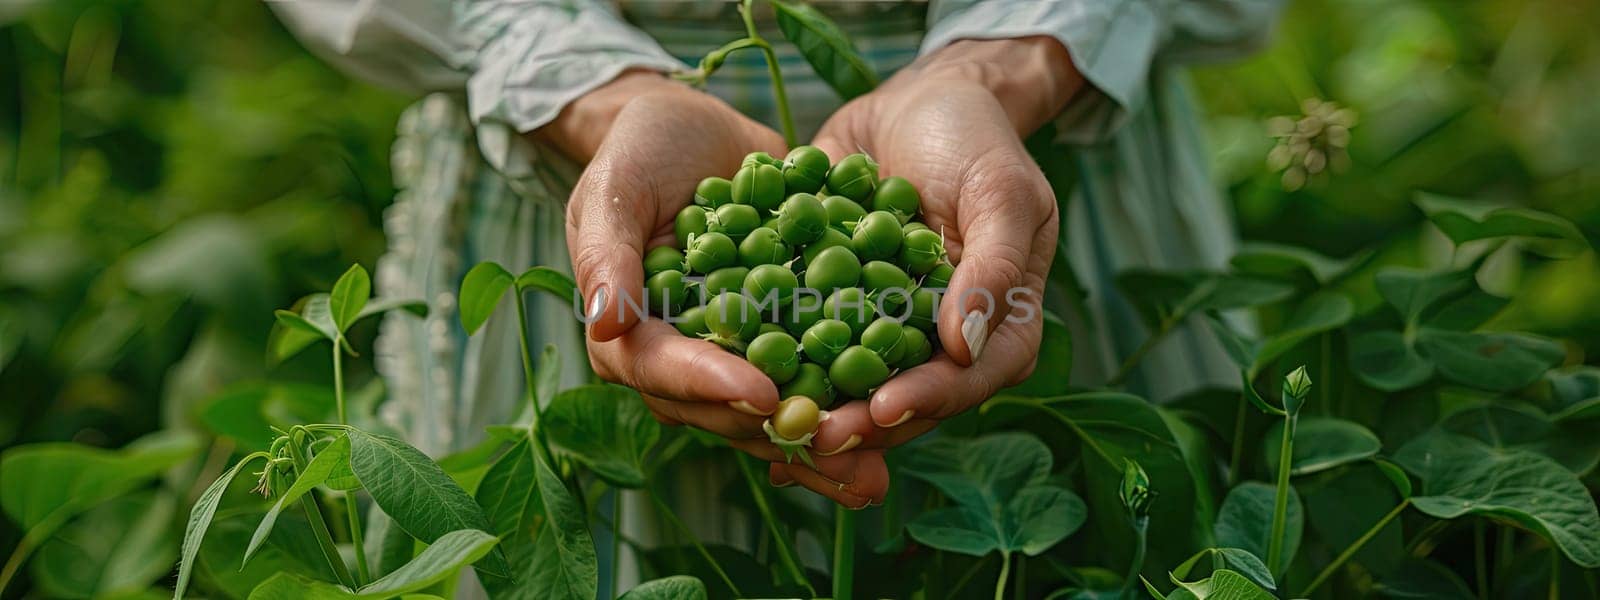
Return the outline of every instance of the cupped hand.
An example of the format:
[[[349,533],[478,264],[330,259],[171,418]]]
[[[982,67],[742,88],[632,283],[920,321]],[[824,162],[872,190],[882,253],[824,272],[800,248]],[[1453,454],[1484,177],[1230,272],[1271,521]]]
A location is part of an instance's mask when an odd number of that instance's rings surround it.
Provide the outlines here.
[[[847,104],[825,124],[814,142],[836,160],[851,152],[866,152],[880,164],[880,175],[905,177],[921,192],[924,222],[945,235],[945,245],[956,268],[937,310],[937,332],[943,350],[926,363],[895,375],[869,397],[836,408],[813,440],[818,449],[846,447],[832,456],[858,455],[852,481],[875,481],[883,449],[909,440],[1030,375],[1036,365],[1043,327],[1041,304],[1045,280],[1056,251],[1059,217],[1055,196],[1021,139],[1059,111],[1081,83],[1062,47],[1052,39],[1030,39],[959,42],[896,75],[877,90]],[[848,504],[857,499],[881,500],[881,496],[863,495],[840,496],[839,480],[795,462],[773,465],[773,483],[796,482]],[[1029,76],[1029,66],[1038,67],[1039,76]]]
[[[641,318],[638,307],[644,305],[642,256],[648,248],[672,243],[674,217],[692,198],[697,182],[706,177],[734,172],[747,152],[762,150],[781,154],[785,145],[777,133],[747,118],[719,100],[651,73],[628,74],[572,103],[554,123],[534,134],[587,165],[568,202],[566,237],[576,280],[585,302],[587,352],[594,369],[602,378],[635,388],[652,399],[651,408],[661,420],[690,423],[718,433],[733,434],[753,420],[759,433],[760,416],[774,411],[778,400],[775,384],[741,358],[703,340],[686,337],[661,319]],[[667,407],[667,401],[685,404],[685,408]]]

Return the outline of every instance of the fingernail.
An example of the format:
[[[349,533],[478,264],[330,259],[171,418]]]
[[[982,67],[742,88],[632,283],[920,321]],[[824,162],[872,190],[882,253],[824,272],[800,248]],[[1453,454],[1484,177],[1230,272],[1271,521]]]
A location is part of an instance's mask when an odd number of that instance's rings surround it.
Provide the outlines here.
[[[874,505],[871,498],[866,498],[861,506],[851,507],[846,507],[850,510],[854,510],[856,511],[863,510]]]
[[[773,479],[769,475],[769,485],[775,488],[782,488],[794,485],[796,483],[794,479],[790,479],[781,482],[777,480]]]
[[[832,456],[854,448],[862,442],[861,436],[856,434],[851,434],[844,443],[837,448],[831,451],[818,451],[817,454],[824,456]]]
[[[770,416],[773,411],[761,411],[746,401],[741,400],[731,403],[731,407],[741,412],[755,416]]]
[[[604,310],[606,303],[606,288],[602,286],[596,289],[589,303],[587,311],[587,319],[591,324],[597,321],[599,317]]]
[[[979,359],[988,336],[987,318],[981,310],[974,310],[968,313],[961,327],[962,336],[968,347],[971,361],[975,363]]]
[[[909,421],[914,415],[914,410],[905,410],[897,420],[885,426],[887,428],[895,427],[903,424]]]

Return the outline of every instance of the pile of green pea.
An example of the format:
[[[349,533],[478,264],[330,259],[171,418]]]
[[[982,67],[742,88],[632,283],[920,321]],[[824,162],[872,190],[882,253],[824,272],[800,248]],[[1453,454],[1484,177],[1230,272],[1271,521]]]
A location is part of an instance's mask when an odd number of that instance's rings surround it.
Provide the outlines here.
[[[864,398],[897,371],[924,363],[936,352],[935,291],[947,287],[954,269],[945,252],[942,235],[917,220],[922,202],[918,191],[904,177],[879,178],[878,165],[865,154],[850,154],[835,164],[816,146],[799,146],[781,161],[762,151],[748,155],[733,178],[709,177],[699,183],[692,203],[675,216],[676,245],[652,248],[645,257],[647,305],[686,335],[705,338],[742,355],[780,387],[780,398],[803,396],[826,408],[838,397]]]

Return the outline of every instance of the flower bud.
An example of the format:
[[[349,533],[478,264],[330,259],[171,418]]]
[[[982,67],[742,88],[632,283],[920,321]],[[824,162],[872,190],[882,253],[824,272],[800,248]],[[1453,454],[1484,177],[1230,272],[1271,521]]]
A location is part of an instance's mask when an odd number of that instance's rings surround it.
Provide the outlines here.
[[[1129,513],[1135,520],[1148,517],[1148,508],[1155,495],[1154,491],[1149,488],[1149,479],[1147,474],[1137,462],[1125,458],[1124,472],[1119,494],[1122,502]]]

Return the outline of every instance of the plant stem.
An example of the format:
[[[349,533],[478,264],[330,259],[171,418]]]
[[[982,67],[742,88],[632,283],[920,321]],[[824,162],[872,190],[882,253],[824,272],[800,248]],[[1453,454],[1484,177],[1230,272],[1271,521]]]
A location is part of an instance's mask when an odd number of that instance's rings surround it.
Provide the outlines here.
[[[1480,599],[1487,600],[1488,596],[1486,545],[1486,537],[1484,521],[1478,518],[1474,523],[1473,537],[1474,541],[1474,563],[1477,591]]]
[[[1515,528],[1507,526],[1496,527],[1497,534],[1496,545],[1495,564],[1491,578],[1496,583],[1503,582],[1507,576],[1511,565],[1511,561],[1515,551]]]
[[[59,527],[64,524],[68,517],[70,512],[63,507],[52,512],[28,530],[13,551],[0,571],[0,592],[4,592],[9,583],[38,546],[50,538]]]
[[[1551,565],[1550,582],[1548,592],[1548,600],[1559,600],[1560,596],[1561,552],[1553,547],[1551,550]]]
[[[340,425],[348,425],[343,391],[342,360],[343,338],[341,333],[334,341],[332,345],[332,358],[336,407],[336,416]]]
[[[1020,554],[1017,557],[1017,573],[1014,579],[1014,583],[1013,598],[1026,599],[1026,555]]]
[[[1250,392],[1246,390],[1241,395],[1238,401],[1229,466],[1228,481],[1230,488],[1241,480],[1240,473],[1242,466],[1242,459],[1244,440],[1244,433],[1246,417],[1246,408],[1248,401],[1243,395]],[[1246,385],[1251,384],[1247,380]]]
[[[343,560],[333,540],[323,516],[315,492],[303,497],[300,503],[315,535],[325,559],[341,583],[352,588],[358,587]],[[292,442],[287,445],[292,459],[296,475],[303,471],[307,461],[298,443]]]
[[[1135,521],[1133,525],[1136,534],[1134,554],[1125,577],[1121,598],[1135,598],[1133,591],[1139,581],[1147,549],[1148,516]]]
[[[610,528],[612,532],[611,563],[611,578],[610,583],[612,598],[620,596],[619,590],[620,554],[622,533],[620,527],[622,520],[622,490],[614,487],[612,493],[613,508]]]
[[[1287,413],[1284,419],[1284,428],[1280,448],[1277,482],[1276,487],[1275,503],[1268,548],[1267,567],[1275,576],[1279,576],[1288,565],[1280,566],[1283,550],[1288,498],[1290,491],[1290,474],[1292,463],[1292,451],[1293,439],[1297,418],[1293,413]]]
[[[1122,362],[1117,371],[1107,382],[1108,387],[1120,386],[1142,359],[1168,335],[1176,325],[1176,321],[1169,318],[1161,321],[1156,331],[1147,338]]]
[[[347,490],[345,494],[345,503],[351,540],[354,545],[357,562],[357,586],[364,585],[371,580],[365,554],[359,511],[355,490]],[[332,352],[334,388],[337,416],[340,425],[348,425],[344,394],[344,386],[342,370],[342,361],[343,339],[342,334],[334,342]]]
[[[770,44],[760,37],[754,24],[752,10],[752,0],[742,0],[740,7],[740,12],[746,27],[747,33],[753,45],[760,48],[763,52],[771,79],[775,99],[786,145],[792,148],[797,144],[797,138],[776,54]]]
[[[995,588],[994,596],[995,600],[1001,600],[1005,597],[1004,592],[1010,569],[1010,552],[1004,552],[1001,554],[1002,564]]]
[[[535,441],[547,456],[555,456],[551,453],[542,428],[542,410],[539,399],[536,395],[536,380],[533,363],[532,350],[528,337],[529,324],[523,291],[513,288],[518,319],[518,331],[522,365],[525,382],[525,395],[532,406],[534,417],[532,432]]]
[[[1409,504],[1409,499],[1405,499],[1347,547],[1315,577],[1309,585],[1294,597],[1301,598],[1307,598],[1338,569],[1394,519],[1399,516]]]
[[[970,567],[963,574],[949,589],[944,598],[954,598],[959,596],[957,595],[987,562],[988,555],[980,558]],[[943,552],[934,555],[937,557],[943,557]],[[937,569],[932,572],[938,572]]]
[[[839,504],[835,508],[835,531],[833,565],[833,600],[851,600],[853,596],[853,582],[856,520],[857,512],[846,508]]]
[[[775,549],[788,574],[798,583],[806,587],[813,597],[817,595],[808,580],[803,574],[795,558],[795,553],[790,540],[779,528],[778,521],[748,461],[751,460],[741,453],[736,453],[736,461],[747,484],[764,522],[772,535]]]
[[[690,542],[733,593],[733,597],[744,597],[744,595],[734,583],[720,564],[703,545],[698,538],[665,503],[652,489],[646,489],[647,494],[661,512]]]

